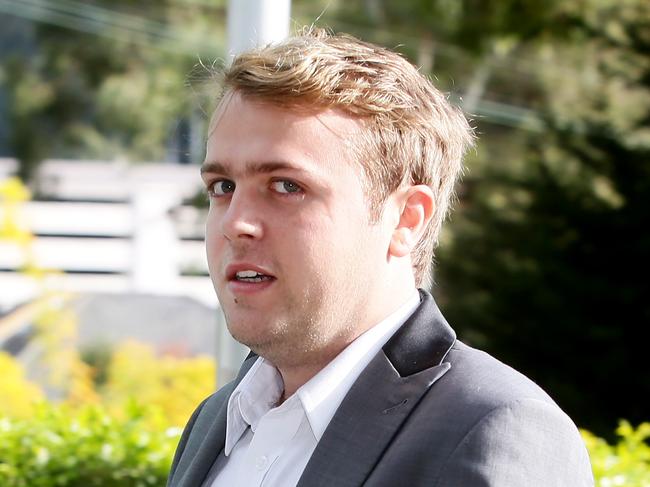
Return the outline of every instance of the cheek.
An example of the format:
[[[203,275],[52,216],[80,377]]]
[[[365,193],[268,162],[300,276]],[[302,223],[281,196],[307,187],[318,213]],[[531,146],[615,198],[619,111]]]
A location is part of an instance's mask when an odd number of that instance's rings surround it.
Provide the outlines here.
[[[206,242],[210,242],[214,240],[215,236],[218,232],[218,224],[215,218],[209,213],[207,220],[206,219],[205,232]]]
[[[359,229],[349,225],[348,222],[337,221],[333,221],[329,219],[323,219],[318,221],[314,221],[305,226],[298,237],[302,246],[306,249],[306,257],[313,262],[315,266],[323,268],[323,271],[328,272],[329,268],[334,265],[338,267],[341,261],[346,259],[351,253],[353,245],[352,240]]]
[[[209,266],[211,267],[215,264],[214,259],[218,257],[223,241],[222,233],[220,229],[220,225],[217,219],[209,215],[206,223],[205,234],[206,250]]]
[[[300,269],[300,274],[313,276],[317,273],[321,273],[324,266],[329,260],[332,253],[336,252],[337,240],[334,230],[328,224],[328,220],[321,217],[307,218],[298,218],[300,219],[285,220],[281,226],[276,227],[276,236],[273,240],[274,251],[281,255],[285,264]]]

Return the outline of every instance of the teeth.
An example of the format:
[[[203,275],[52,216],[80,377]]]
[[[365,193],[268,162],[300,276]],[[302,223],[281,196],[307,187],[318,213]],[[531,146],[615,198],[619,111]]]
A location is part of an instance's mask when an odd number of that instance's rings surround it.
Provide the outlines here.
[[[254,278],[262,274],[260,274],[255,271],[250,270],[246,270],[244,271],[240,271],[236,273],[236,277],[241,278]]]
[[[261,282],[267,280],[267,278],[265,277],[259,276],[261,277],[249,278],[238,278],[239,281],[248,282],[256,282],[254,283]]]

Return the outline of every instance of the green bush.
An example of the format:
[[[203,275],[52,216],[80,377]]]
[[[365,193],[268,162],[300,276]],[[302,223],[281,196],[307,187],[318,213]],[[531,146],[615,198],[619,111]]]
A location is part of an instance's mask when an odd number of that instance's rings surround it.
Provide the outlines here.
[[[75,487],[131,487],[164,486],[170,466],[172,456],[181,432],[179,428],[165,428],[163,417],[154,410],[142,408],[131,402],[124,419],[117,419],[100,406],[90,405],[74,410],[65,406],[42,403],[36,407],[35,415],[28,419],[0,417],[0,486],[5,487],[52,487],[56,486]]]
[[[616,432],[620,439],[617,444],[611,445],[604,440],[586,431],[582,433],[589,452],[595,479],[596,487],[614,487],[618,486],[633,487],[650,487],[650,447],[647,442],[650,437],[650,423],[642,423],[635,429],[626,421],[621,421]]]
[[[75,409],[68,406],[41,402],[35,408],[31,418],[0,416],[0,487],[133,487],[164,486],[181,429],[176,427],[170,428],[165,413],[152,407],[143,408],[131,402],[119,416],[110,414],[104,406],[88,405]],[[650,423],[642,423],[636,429],[623,420],[617,430],[620,440],[613,446],[585,430],[581,431],[592,461],[596,487],[650,487]]]

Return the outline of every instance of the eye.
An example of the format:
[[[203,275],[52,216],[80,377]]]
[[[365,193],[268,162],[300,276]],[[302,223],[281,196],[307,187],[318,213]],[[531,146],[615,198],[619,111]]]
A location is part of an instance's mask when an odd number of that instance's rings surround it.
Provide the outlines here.
[[[273,190],[279,193],[284,194],[294,194],[302,192],[302,188],[296,183],[292,181],[288,180],[278,180],[272,182],[271,186]]]
[[[210,196],[220,197],[226,194],[234,192],[236,186],[234,182],[229,180],[218,180],[208,186],[208,192]]]

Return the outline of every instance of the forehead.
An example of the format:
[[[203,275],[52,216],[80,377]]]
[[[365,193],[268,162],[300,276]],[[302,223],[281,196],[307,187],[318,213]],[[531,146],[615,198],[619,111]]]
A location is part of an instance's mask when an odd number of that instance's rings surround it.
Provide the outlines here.
[[[353,141],[358,137],[363,129],[361,123],[358,119],[339,110],[317,110],[304,106],[293,108],[280,107],[271,103],[242,95],[236,92],[230,92],[222,99],[211,120],[207,143],[206,164],[217,162],[221,166],[235,166],[265,162],[287,162],[324,168],[343,161],[350,162],[354,159]]]

